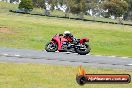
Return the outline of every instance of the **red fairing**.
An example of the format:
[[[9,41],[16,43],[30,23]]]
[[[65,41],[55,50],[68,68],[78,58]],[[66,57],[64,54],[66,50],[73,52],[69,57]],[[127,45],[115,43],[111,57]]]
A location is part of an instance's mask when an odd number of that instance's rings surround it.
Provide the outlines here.
[[[64,37],[68,42],[72,42],[73,41],[71,37]]]
[[[81,40],[80,38],[80,43],[90,42],[89,41],[89,39],[87,38],[82,38]]]
[[[57,43],[58,47],[58,50],[61,50],[62,44],[65,40],[66,41],[68,40],[62,36],[59,36],[58,34],[56,35],[52,38],[52,42]]]
[[[61,48],[61,44],[62,46],[59,35],[55,35],[52,39],[51,41],[54,43],[57,43],[58,47],[58,50],[62,49]]]

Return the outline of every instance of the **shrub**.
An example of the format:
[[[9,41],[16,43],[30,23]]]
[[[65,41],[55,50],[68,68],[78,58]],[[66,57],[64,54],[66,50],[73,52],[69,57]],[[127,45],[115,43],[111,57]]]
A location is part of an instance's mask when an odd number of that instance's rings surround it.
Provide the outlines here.
[[[22,10],[26,13],[27,13],[33,10],[33,5],[32,0],[21,0],[21,1],[18,8],[21,10]]]

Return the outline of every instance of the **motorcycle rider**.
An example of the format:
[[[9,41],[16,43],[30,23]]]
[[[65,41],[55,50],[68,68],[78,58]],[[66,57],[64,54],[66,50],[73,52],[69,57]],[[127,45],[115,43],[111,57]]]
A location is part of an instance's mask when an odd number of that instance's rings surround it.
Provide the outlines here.
[[[64,38],[65,38],[70,42],[76,43],[76,38],[74,37],[73,36],[70,31],[64,31],[64,35],[63,33]]]

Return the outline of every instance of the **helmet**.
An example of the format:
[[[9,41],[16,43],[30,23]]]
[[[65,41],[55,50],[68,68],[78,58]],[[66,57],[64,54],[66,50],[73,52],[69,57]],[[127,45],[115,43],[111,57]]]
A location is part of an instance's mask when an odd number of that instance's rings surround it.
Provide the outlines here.
[[[64,35],[67,36],[71,35],[70,31],[64,31]]]
[[[64,31],[64,34],[71,34],[70,31]]]

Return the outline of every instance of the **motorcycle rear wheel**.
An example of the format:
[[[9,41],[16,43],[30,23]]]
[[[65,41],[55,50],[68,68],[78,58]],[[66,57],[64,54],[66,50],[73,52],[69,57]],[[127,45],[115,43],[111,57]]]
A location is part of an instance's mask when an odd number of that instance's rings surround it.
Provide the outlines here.
[[[86,47],[88,47],[84,50],[82,50],[79,48],[76,49],[76,52],[81,55],[85,55],[89,53],[91,49],[89,45],[85,44]]]
[[[48,52],[53,52],[57,51],[58,47],[57,44],[51,43],[53,42],[48,42],[45,46],[45,50]]]

